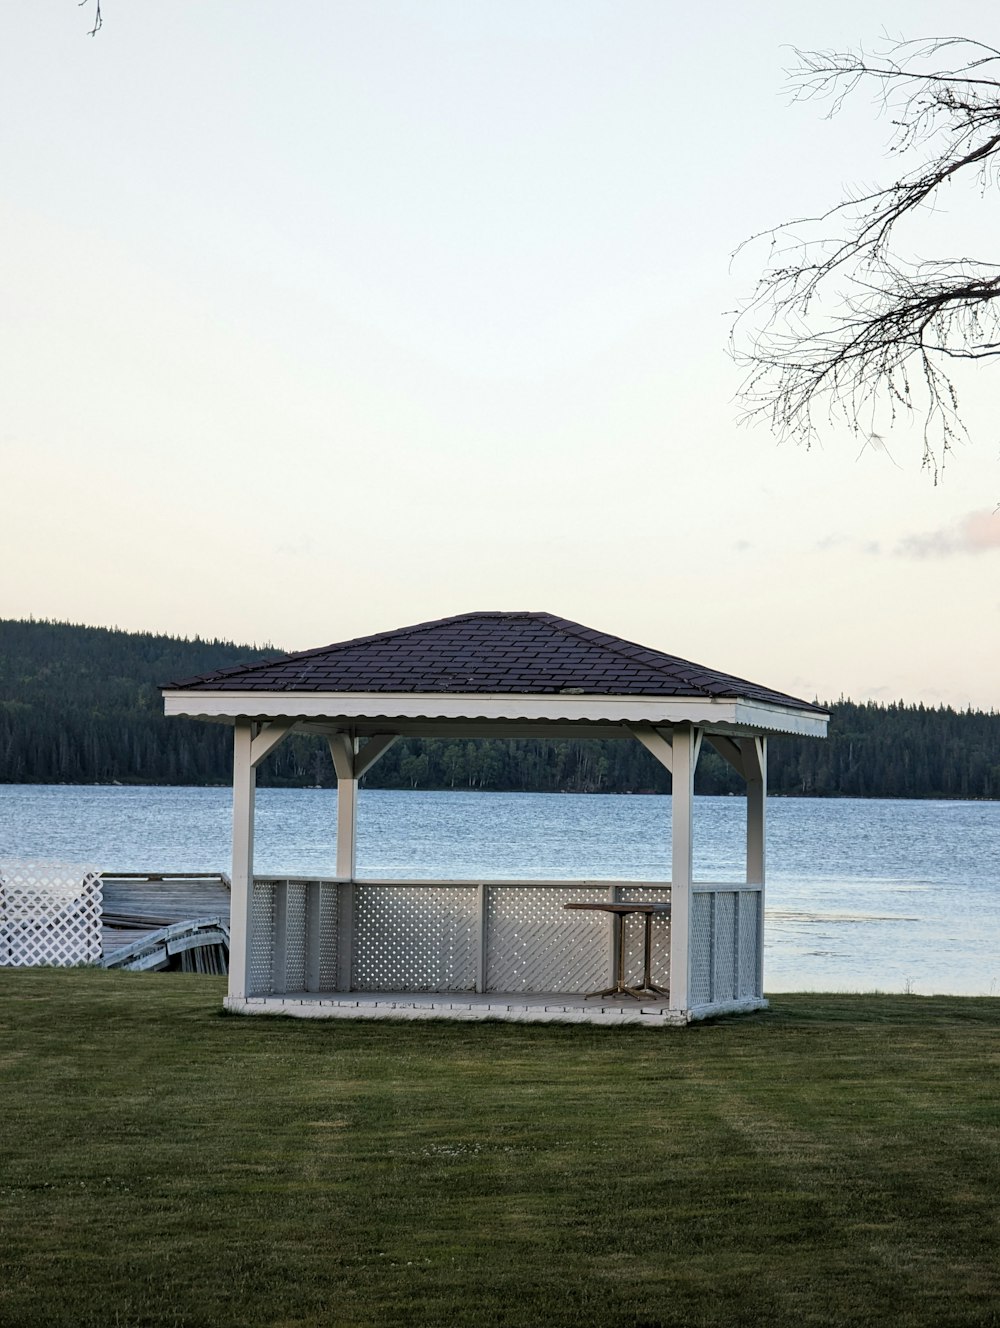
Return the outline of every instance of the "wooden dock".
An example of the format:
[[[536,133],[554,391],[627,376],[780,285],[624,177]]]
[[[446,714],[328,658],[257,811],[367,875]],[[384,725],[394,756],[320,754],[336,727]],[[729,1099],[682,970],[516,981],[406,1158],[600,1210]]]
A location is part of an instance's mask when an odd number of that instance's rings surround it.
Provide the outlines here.
[[[102,966],[144,970],[176,970],[210,973],[228,972],[230,897],[229,880],[223,873],[121,873],[105,873],[102,878],[103,894],[102,939]]]

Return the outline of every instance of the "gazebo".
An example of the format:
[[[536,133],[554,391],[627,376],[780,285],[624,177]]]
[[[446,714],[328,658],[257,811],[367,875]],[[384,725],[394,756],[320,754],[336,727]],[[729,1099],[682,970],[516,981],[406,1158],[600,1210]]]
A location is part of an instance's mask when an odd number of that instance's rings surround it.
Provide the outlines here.
[[[762,964],[765,873],[766,749],[768,734],[825,737],[829,717],[818,706],[546,613],[475,612],[385,632],[163,686],[165,713],[232,725],[234,733],[232,880],[228,1010],[324,1017],[446,1017],[682,1024],[707,1015],[763,1008]],[[613,739],[638,741],[672,773],[670,881],[409,881],[356,878],[356,818],[359,781],[393,743],[400,737]],[[337,779],[335,871],[324,878],[254,875],[254,802],[257,767],[292,731],[326,737]],[[711,883],[693,880],[693,793],[695,769],[703,739],[747,782],[745,879]],[[623,920],[624,949],[614,944],[612,918],[599,908],[567,910],[565,904],[660,904],[650,928],[654,982],[668,994],[659,999],[587,997],[587,992],[639,973],[643,959],[643,920],[638,914]]]

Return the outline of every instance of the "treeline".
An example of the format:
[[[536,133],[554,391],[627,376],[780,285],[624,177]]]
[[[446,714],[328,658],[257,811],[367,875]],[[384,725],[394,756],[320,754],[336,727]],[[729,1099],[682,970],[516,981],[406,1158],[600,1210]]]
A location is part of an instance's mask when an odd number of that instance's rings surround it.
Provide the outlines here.
[[[278,653],[272,649],[45,622],[0,620],[0,783],[227,784],[231,774],[231,734],[223,725],[163,717],[158,685]],[[907,705],[841,702],[831,705],[830,737],[826,741],[780,738],[769,743],[769,787],[773,793],[815,796],[1000,799],[1000,714]],[[637,741],[426,741],[407,739],[397,742],[367,776],[368,787],[596,792],[667,792],[670,778]],[[261,786],[330,786],[334,781],[330,757],[323,741],[292,735],[259,770]],[[706,743],[697,770],[696,791],[717,794],[742,792],[742,782]]]
[[[0,781],[20,783],[127,783],[206,784],[227,780],[227,734],[210,724],[164,719],[158,686],[257,658],[273,657],[282,652],[219,641],[192,640],[51,622],[0,620]]]

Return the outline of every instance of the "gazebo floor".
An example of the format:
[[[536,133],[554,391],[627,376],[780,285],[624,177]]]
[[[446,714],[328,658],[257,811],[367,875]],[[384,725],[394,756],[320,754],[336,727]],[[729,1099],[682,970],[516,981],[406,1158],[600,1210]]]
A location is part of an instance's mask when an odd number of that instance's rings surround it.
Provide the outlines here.
[[[684,1012],[669,1009],[667,1001],[639,1002],[632,998],[586,998],[577,994],[361,992],[327,993],[302,991],[275,995],[225,999],[225,1007],[232,1012],[244,1014],[267,1014],[309,1018],[497,1020],[524,1022],[564,1022],[613,1025],[634,1024],[657,1027],[683,1025],[687,1020]]]

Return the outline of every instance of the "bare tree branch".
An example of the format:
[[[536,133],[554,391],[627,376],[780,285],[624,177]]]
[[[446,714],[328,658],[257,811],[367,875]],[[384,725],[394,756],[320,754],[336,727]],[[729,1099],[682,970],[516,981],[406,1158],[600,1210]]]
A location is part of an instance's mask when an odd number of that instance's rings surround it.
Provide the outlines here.
[[[799,64],[790,74],[793,100],[828,99],[832,117],[859,86],[872,87],[892,125],[890,154],[922,154],[919,163],[888,186],[846,198],[819,216],[799,218],[753,236],[737,249],[765,240],[770,250],[754,292],[739,311],[732,329],[732,353],[748,371],[740,395],[745,418],[766,418],[779,435],[811,444],[823,425],[843,420],[864,442],[881,437],[879,430],[907,415],[923,420],[923,461],[937,476],[954,442],[965,433],[949,361],[1000,359],[1000,266],[973,257],[929,261],[901,256],[907,222],[934,211],[943,190],[959,178],[976,180],[981,194],[1000,183],[1000,50],[962,37],[893,43],[878,52],[795,52]]]
[[[94,36],[100,30],[103,25],[103,19],[101,9],[101,0],[95,0],[94,26],[90,30],[88,35]],[[82,7],[89,4],[91,0],[78,0],[78,7]]]

